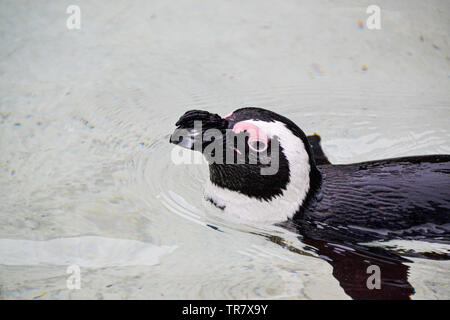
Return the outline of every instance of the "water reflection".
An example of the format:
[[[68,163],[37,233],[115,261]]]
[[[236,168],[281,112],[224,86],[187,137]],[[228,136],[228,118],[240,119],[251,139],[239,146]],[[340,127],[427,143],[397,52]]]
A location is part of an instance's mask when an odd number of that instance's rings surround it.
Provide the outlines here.
[[[394,252],[385,249],[380,247],[370,247],[349,243],[343,243],[331,242],[324,240],[311,238],[306,235],[298,238],[307,245],[306,250],[313,252],[321,258],[329,263],[333,268],[333,276],[338,280],[340,285],[348,295],[354,299],[396,299],[401,300],[408,299],[413,295],[415,291],[413,287],[408,281],[408,271],[409,267],[403,263],[411,261]],[[369,279],[375,273],[369,269],[370,265],[379,267],[380,285],[381,286],[374,288],[369,285],[375,283]],[[275,242],[292,251],[302,254],[304,253],[273,237],[268,237],[269,240]]]

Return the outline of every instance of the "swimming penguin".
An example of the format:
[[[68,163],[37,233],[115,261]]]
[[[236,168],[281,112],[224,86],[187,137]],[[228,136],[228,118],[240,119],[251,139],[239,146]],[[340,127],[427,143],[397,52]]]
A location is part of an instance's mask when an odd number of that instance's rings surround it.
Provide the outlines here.
[[[343,165],[331,165],[323,153],[318,142],[312,137],[307,138],[303,131],[292,121],[274,112],[260,108],[241,108],[224,117],[201,110],[189,110],[176,123],[177,128],[170,138],[170,142],[186,148],[202,152],[209,163],[210,180],[205,187],[206,198],[227,214],[246,220],[271,222],[297,228],[299,232],[311,239],[324,239],[356,243],[377,240],[402,239],[418,239],[450,242],[450,155],[413,156]],[[220,154],[225,158],[231,153],[234,161],[215,161]],[[269,169],[276,162],[275,171],[271,174],[262,174],[262,169]],[[195,127],[196,122],[201,124],[201,129]],[[208,134],[212,129],[217,135]],[[240,137],[245,143],[237,143]],[[210,148],[214,141],[214,148]]]

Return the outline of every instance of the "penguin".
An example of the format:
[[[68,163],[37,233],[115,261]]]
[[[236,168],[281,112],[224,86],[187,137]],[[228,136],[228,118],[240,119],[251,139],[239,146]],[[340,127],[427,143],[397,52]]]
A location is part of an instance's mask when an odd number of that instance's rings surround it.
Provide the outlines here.
[[[307,136],[292,120],[266,109],[252,107],[238,109],[224,117],[201,110],[188,110],[176,123],[176,129],[170,137],[170,143],[202,153],[208,162],[210,178],[205,187],[205,197],[226,214],[243,220],[271,222],[298,233],[304,243],[333,266],[333,273],[347,294],[356,299],[408,299],[415,291],[407,280],[408,267],[403,264],[409,260],[396,253],[384,249],[368,247],[364,243],[397,239],[419,240],[450,244],[450,155],[412,156],[340,165],[331,164],[321,148],[319,135]],[[367,275],[366,268],[372,264],[381,265],[385,270],[382,281],[384,290],[367,290],[361,279]],[[271,167],[276,162],[276,170],[268,174],[262,174],[263,170]],[[289,248],[286,244],[270,235],[269,240]],[[352,266],[362,266],[358,270],[348,271]]]
[[[331,165],[326,157],[317,163],[309,141],[305,134],[294,122],[272,111],[255,107],[239,109],[225,117],[198,110],[187,111],[176,123],[177,129],[171,137],[170,142],[192,150],[196,140],[203,138],[200,149],[209,163],[210,179],[205,188],[206,198],[226,213],[241,219],[253,221],[266,221],[276,223],[294,221],[306,230],[327,238],[349,239],[358,242],[393,238],[412,239],[431,238],[445,241],[449,240],[450,220],[450,155],[435,155],[404,157],[342,165]],[[211,128],[223,134],[222,153],[232,153],[235,158],[245,154],[245,161],[240,163],[223,161],[219,163],[211,161],[211,154],[204,154],[214,139],[205,139],[204,135]],[[268,159],[271,155],[269,150],[271,144],[279,145],[279,151],[275,159],[278,163],[277,172],[269,175],[261,175],[261,169],[271,166],[263,161],[249,162],[264,150]],[[230,133],[236,136],[245,135],[246,144],[239,150],[238,145],[228,143]],[[192,136],[195,120],[202,124],[202,132],[197,132]],[[253,148],[255,143],[263,148]],[[180,130],[184,130],[185,135],[180,135]]]

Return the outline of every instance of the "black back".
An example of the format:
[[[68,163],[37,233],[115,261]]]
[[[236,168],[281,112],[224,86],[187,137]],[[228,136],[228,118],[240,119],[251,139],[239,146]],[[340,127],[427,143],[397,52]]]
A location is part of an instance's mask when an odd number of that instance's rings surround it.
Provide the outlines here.
[[[295,220],[304,226],[305,231],[320,238],[344,240],[354,242],[400,238],[405,239],[430,239],[446,241],[450,241],[450,155],[434,155],[432,156],[408,157],[346,165],[327,165],[319,166],[322,176],[322,184],[314,198],[304,210],[295,216]]]

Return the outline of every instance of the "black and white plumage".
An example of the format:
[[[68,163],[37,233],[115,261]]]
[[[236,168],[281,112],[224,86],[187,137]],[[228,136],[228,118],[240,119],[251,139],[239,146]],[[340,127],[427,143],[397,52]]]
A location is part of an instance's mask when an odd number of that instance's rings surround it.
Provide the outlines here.
[[[186,112],[176,124],[177,128],[169,142],[194,150],[195,140],[207,134],[208,129],[216,129],[223,134],[223,150],[209,150],[210,142],[207,138],[198,149],[209,162],[210,179],[206,187],[206,197],[226,214],[247,220],[276,222],[285,228],[297,232],[303,244],[310,250],[333,266],[333,275],[347,294],[355,299],[409,299],[415,290],[408,280],[409,266],[403,263],[410,262],[404,255],[432,259],[449,259],[447,254],[442,255],[431,252],[407,252],[402,254],[388,247],[374,247],[366,243],[375,240],[408,239],[450,243],[450,155],[436,155],[399,158],[344,165],[332,165],[322,151],[319,136],[306,136],[292,121],[271,111],[258,108],[242,108],[223,118],[205,111],[194,110]],[[252,146],[251,136],[256,134],[263,145],[278,144],[280,152],[276,154],[268,153],[272,158],[277,156],[279,168],[274,175],[261,175],[260,170],[268,166],[267,162],[259,161],[253,164],[248,161],[260,155]],[[368,266],[377,265],[381,271],[381,289],[371,291],[366,285]],[[221,151],[238,157],[244,155],[244,163],[215,164],[212,157]],[[226,144],[227,132],[238,135],[249,134],[244,145]],[[297,253],[303,254],[276,236],[262,234],[269,240]],[[203,123],[202,132],[195,131],[194,124],[197,119]]]
[[[434,239],[449,242],[450,220],[450,155],[440,155],[408,157],[344,165],[331,165],[319,147],[315,149],[301,129],[290,120],[271,111],[259,108],[241,108],[223,118],[205,111],[192,110],[185,113],[177,123],[178,129],[192,130],[194,121],[202,121],[203,131],[213,128],[225,133],[226,129],[232,130],[238,126],[255,128],[267,137],[267,143],[278,142],[280,147],[279,168],[276,174],[263,176],[259,172],[264,163],[222,164],[210,163],[210,180],[205,187],[205,194],[208,199],[227,214],[246,220],[275,222],[294,225],[310,238],[341,239],[355,242],[401,238],[416,239]],[[172,135],[171,142],[192,149],[192,139],[176,140]],[[207,160],[209,155],[204,152],[209,142],[204,142],[202,149]],[[240,150],[251,156],[253,150]],[[223,151],[229,150],[229,146],[224,143]]]

